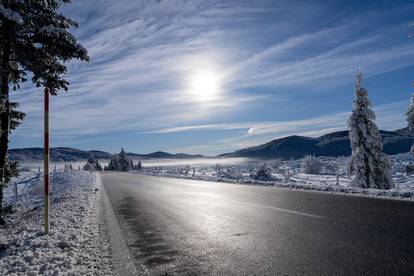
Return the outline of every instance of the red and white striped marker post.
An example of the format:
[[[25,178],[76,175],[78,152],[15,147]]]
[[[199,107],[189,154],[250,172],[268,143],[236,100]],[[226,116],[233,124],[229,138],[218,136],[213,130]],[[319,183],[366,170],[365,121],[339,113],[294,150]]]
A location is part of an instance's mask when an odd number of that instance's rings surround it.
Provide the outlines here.
[[[45,234],[49,234],[49,196],[50,192],[49,171],[49,157],[50,153],[49,152],[49,88],[46,87],[44,90],[44,230]]]

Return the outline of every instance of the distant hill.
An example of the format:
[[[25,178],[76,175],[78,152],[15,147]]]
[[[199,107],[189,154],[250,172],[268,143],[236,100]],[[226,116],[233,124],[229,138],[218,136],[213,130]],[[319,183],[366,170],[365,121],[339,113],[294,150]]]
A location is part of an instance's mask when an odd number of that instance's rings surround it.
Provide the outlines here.
[[[181,153],[177,153],[173,154],[161,151],[151,153],[147,154],[128,153],[126,154],[132,158],[141,158],[146,159],[150,158],[169,159],[187,159],[198,158],[202,158],[205,156],[201,155],[196,155]]]
[[[51,148],[51,161],[72,161],[85,160],[91,155],[98,159],[109,159],[112,155],[106,152],[100,151],[86,151],[73,148],[65,147],[58,147],[54,148]],[[43,148],[20,148],[16,149],[9,149],[9,157],[11,160],[26,161],[34,161],[43,160]]]
[[[91,154],[97,159],[110,159],[113,155],[107,152],[94,150],[86,151],[73,148],[65,147],[56,147],[51,149],[51,161],[81,161],[87,159]],[[43,160],[43,148],[20,148],[16,149],[9,149],[9,156],[10,160],[25,161],[36,161]],[[145,154],[127,153],[128,156],[134,159],[162,158],[179,159],[202,158],[202,155],[193,155],[181,153],[173,154],[165,152],[158,151],[150,154]]]
[[[350,144],[348,136],[348,131],[338,131],[321,136],[317,138],[313,138],[302,136],[291,136],[280,138],[258,146],[251,147],[220,155],[220,157],[237,157],[260,158],[269,159],[269,158],[292,159],[297,159],[309,154],[317,156],[349,156],[351,152]],[[414,142],[414,136],[409,133],[407,128],[394,131],[380,131],[382,138],[385,153],[390,154],[395,154],[409,152],[411,146]]]

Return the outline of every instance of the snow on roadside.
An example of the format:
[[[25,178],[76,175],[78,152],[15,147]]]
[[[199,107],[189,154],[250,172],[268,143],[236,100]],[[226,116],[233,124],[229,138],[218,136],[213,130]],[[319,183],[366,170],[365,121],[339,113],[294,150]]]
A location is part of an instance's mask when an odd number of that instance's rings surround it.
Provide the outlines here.
[[[19,177],[17,186],[19,194],[18,201],[14,212],[7,217],[7,226],[0,229],[0,275],[111,275],[113,268],[110,245],[101,196],[96,180],[96,175],[81,171],[73,170],[69,171],[58,171],[52,175],[51,213],[50,217],[51,233],[47,236],[43,234],[42,185],[38,173],[34,171],[26,171]],[[6,201],[12,202],[13,195],[12,191],[14,185],[10,185],[6,194]]]
[[[396,187],[390,190],[368,189],[357,188],[350,185],[351,181],[351,177],[345,174],[345,170],[347,157],[318,157],[324,165],[322,173],[317,175],[301,173],[301,164],[302,160],[290,160],[286,161],[276,160],[270,160],[264,161],[257,160],[235,165],[218,165],[191,166],[187,164],[183,165],[145,167],[145,162],[143,162],[144,169],[135,172],[149,175],[198,180],[220,182],[273,186],[294,189],[310,190],[359,195],[389,198],[396,198],[414,200],[414,175],[405,173],[406,166],[410,164],[414,164],[414,157],[410,154],[400,154],[391,156],[393,167],[393,177]],[[269,171],[269,179],[264,179],[257,177],[257,174],[264,165]],[[337,184],[337,178],[336,174],[338,174],[339,180],[339,184]]]

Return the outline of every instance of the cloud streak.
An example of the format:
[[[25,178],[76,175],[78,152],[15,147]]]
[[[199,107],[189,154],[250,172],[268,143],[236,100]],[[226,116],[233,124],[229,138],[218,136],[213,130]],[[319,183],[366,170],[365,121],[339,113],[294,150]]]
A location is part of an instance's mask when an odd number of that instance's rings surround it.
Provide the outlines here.
[[[73,63],[68,78],[71,82],[71,93],[62,93],[52,100],[52,130],[57,143],[64,145],[76,140],[79,144],[94,137],[127,133],[160,134],[205,130],[244,131],[246,136],[240,137],[244,142],[260,136],[262,140],[278,133],[304,133],[303,126],[308,123],[316,126],[308,131],[317,133],[318,129],[336,129],[347,113],[338,113],[310,119],[274,122],[266,118],[252,120],[245,110],[252,106],[259,106],[278,94],[277,88],[303,89],[303,94],[310,93],[316,89],[329,89],[351,81],[357,67],[372,76],[412,65],[414,58],[414,48],[409,40],[403,36],[406,21],[396,21],[391,24],[378,26],[381,21],[388,17],[399,18],[414,11],[413,5],[406,5],[388,10],[363,12],[339,21],[334,21],[325,16],[326,22],[314,19],[329,12],[330,5],[313,2],[297,2],[300,9],[286,1],[264,1],[258,4],[241,1],[195,1],[179,0],[157,1],[107,1],[83,0],[67,6],[64,11],[81,21],[81,28],[75,32],[89,51],[92,61],[88,64]],[[41,134],[42,112],[42,98],[39,90],[27,85],[12,98],[21,103],[22,109],[28,113],[27,119],[14,135],[19,141],[38,138]],[[192,73],[206,66],[218,74],[223,81],[222,90],[219,96],[212,101],[201,103],[183,92]],[[261,93],[262,88],[275,91],[271,93]],[[284,94],[286,100],[289,105],[289,94]],[[225,122],[233,120],[231,124]]]

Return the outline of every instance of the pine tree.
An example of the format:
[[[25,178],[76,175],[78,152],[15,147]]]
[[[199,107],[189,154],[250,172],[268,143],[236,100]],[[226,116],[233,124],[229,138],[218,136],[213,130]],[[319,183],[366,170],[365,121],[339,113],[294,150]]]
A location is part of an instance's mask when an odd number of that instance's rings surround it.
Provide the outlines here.
[[[368,91],[361,87],[362,74],[358,73],[356,80],[355,94],[356,98],[354,101],[353,111],[348,121],[349,135],[352,151],[352,156],[350,157],[348,171],[356,175],[351,184],[356,187],[367,188],[389,189],[394,187],[391,175],[391,163],[389,158],[382,151],[382,144],[380,135],[377,127],[375,123],[375,114],[371,109],[371,105],[368,98]]]
[[[119,165],[119,170],[124,171],[128,171],[132,169],[133,167],[133,161],[128,157],[123,148],[121,148],[121,151],[119,155],[119,161],[118,159]]]
[[[10,182],[11,178],[18,176],[18,169],[19,163],[16,161],[9,161],[6,155],[6,159],[2,168],[0,174],[3,180],[0,180],[0,225],[5,223],[2,217],[2,212],[3,206],[2,208],[3,196],[3,188]],[[14,102],[10,102],[9,105],[10,110],[9,112],[10,116],[9,129],[9,135],[11,131],[17,128],[25,117],[25,113],[21,112],[17,110],[18,104]],[[5,106],[0,104],[0,113],[5,111]]]
[[[119,164],[118,160],[119,158],[117,154],[114,154],[109,163],[107,167],[107,170],[110,171],[118,171],[119,169]]]
[[[90,154],[87,159],[87,163],[94,164],[96,163],[96,160],[92,154]]]
[[[119,161],[118,159],[119,164],[119,168],[121,171],[125,171],[128,169],[126,169],[128,165],[127,163],[127,159],[126,154],[123,148],[121,148],[121,151],[119,155]]]
[[[15,89],[19,88],[21,83],[25,81],[27,73],[31,72],[32,82],[38,87],[47,87],[52,95],[56,95],[58,89],[68,89],[69,82],[62,77],[67,71],[67,63],[74,58],[85,61],[89,60],[86,49],[82,47],[68,30],[73,27],[79,27],[78,23],[62,15],[61,10],[62,5],[71,1],[65,0],[50,0],[46,1],[32,0],[5,0],[0,2],[0,212],[2,209],[3,189],[12,176],[16,176],[16,163],[12,163],[7,160],[7,155],[10,130],[14,128],[12,123],[13,111],[13,105],[9,99],[9,87],[12,83]],[[0,223],[3,221],[0,216]]]
[[[134,168],[134,165],[132,159],[129,158],[123,148],[121,148],[121,152],[119,154],[115,154],[110,161],[108,165],[108,170],[113,171],[128,171]]]
[[[414,92],[411,96],[411,98],[409,106],[407,110],[406,114],[408,125],[409,132],[412,134],[414,133]],[[414,154],[414,143],[411,147],[410,152]]]
[[[102,171],[103,169],[101,165],[98,161],[99,160],[96,160],[95,165],[95,170],[98,171]]]

